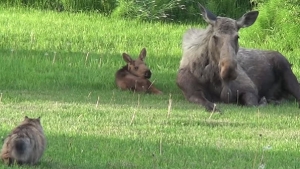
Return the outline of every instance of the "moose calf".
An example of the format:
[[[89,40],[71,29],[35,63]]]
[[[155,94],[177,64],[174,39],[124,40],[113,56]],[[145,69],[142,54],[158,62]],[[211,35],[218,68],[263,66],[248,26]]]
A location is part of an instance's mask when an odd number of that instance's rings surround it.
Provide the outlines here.
[[[144,62],[144,60],[146,56],[146,50],[147,49],[143,48],[140,53],[139,57],[135,60],[132,59],[131,56],[125,53],[122,54],[124,60],[127,64],[117,71],[115,75],[115,80],[116,84],[120,89],[125,90],[129,90],[137,92],[143,92],[157,94],[162,94],[162,92],[153,86],[155,85],[148,80],[151,76],[151,72]]]

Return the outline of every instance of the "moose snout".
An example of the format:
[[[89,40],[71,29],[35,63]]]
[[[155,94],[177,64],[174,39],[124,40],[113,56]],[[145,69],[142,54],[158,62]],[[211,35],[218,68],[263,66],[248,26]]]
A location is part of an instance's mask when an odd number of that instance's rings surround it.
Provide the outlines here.
[[[150,70],[149,70],[145,72],[144,77],[148,79],[151,78],[151,74],[152,74]]]
[[[221,64],[219,65],[220,71],[220,76],[224,81],[228,81],[235,80],[237,77],[237,65],[236,61],[232,60],[229,63],[228,60],[227,60],[220,62]]]

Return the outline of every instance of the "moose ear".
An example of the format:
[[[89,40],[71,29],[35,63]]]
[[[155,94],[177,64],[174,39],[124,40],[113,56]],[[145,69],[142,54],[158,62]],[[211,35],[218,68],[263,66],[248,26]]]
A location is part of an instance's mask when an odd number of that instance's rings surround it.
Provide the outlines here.
[[[124,53],[122,55],[125,62],[128,63],[132,63],[133,61],[133,60],[128,54]]]
[[[25,119],[28,119],[28,116],[25,116]]]
[[[147,53],[145,48],[143,48],[140,53],[139,57],[143,62],[146,57],[146,55]]]
[[[250,26],[255,22],[258,16],[259,12],[257,11],[250,11],[252,12],[245,13],[242,17],[237,20],[237,22],[238,28],[242,28]]]
[[[202,15],[203,19],[208,23],[212,25],[214,24],[217,19],[217,16],[211,12],[199,3],[198,2],[198,6]]]

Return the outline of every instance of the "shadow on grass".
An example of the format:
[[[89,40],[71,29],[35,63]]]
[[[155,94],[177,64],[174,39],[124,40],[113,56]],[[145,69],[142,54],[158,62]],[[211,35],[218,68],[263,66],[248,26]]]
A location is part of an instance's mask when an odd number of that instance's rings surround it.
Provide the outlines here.
[[[197,119],[195,120],[185,120],[181,119],[179,120],[173,120],[172,122],[172,126],[190,126],[188,127],[194,126],[198,126],[212,128],[210,129],[217,127],[249,127],[249,124],[240,122],[234,122],[227,120],[229,121],[223,120],[208,119],[202,120]]]
[[[91,135],[86,136],[70,135],[66,134],[62,135],[48,134],[47,135],[48,144],[44,155],[39,165],[33,168],[49,168],[80,169],[84,168],[93,169],[105,168],[109,169],[130,168],[210,168],[214,169],[233,168],[258,168],[261,163],[265,164],[269,168],[280,168],[289,169],[300,168],[298,150],[290,148],[286,151],[278,151],[276,148],[263,152],[263,147],[257,147],[257,150],[249,150],[248,147],[256,147],[256,145],[244,145],[244,147],[238,146],[234,149],[231,143],[222,143],[222,140],[217,141],[213,140],[198,140],[192,145],[184,142],[184,138],[175,141],[164,138],[155,137],[150,141],[142,138],[130,139],[125,137],[121,139],[114,136],[107,136],[107,137]],[[7,133],[2,130],[1,133]],[[32,168],[24,166],[23,168]],[[10,167],[14,169],[19,167]],[[4,167],[2,163],[0,166]]]

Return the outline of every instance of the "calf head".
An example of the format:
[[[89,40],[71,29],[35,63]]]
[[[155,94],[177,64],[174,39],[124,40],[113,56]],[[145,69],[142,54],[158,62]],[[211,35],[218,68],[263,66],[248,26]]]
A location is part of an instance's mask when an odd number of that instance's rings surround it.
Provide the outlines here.
[[[145,63],[144,60],[146,56],[146,50],[147,49],[143,48],[140,53],[139,57],[135,60],[132,59],[131,56],[125,53],[123,53],[123,58],[127,64],[128,71],[132,74],[136,76],[141,78],[145,78],[147,79],[151,78],[151,72],[150,70]]]
[[[225,81],[230,81],[236,79],[237,75],[237,63],[236,59],[237,53],[239,49],[239,45],[238,41],[239,37],[238,32],[240,28],[251,26],[256,20],[258,15],[258,11],[253,11],[246,13],[240,18],[236,20],[226,17],[220,17],[215,15],[207,9],[198,3],[201,12],[204,19],[207,23],[211,25],[210,33],[209,40],[209,44],[208,48],[210,57],[214,62],[218,64],[221,79]]]

